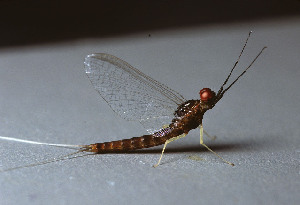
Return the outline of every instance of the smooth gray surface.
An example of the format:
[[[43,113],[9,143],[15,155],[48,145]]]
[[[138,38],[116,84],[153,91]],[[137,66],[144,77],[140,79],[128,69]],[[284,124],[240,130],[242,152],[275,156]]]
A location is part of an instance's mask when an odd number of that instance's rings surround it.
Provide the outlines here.
[[[239,54],[249,30],[254,31],[237,71],[241,71],[257,54],[262,47],[266,45],[267,49],[249,71],[224,97],[213,110],[207,112],[204,118],[204,127],[210,133],[218,137],[215,141],[205,138],[206,144],[226,159],[235,163],[235,168],[227,165],[199,145],[199,131],[192,131],[187,137],[168,146],[161,165],[157,168],[152,167],[158,160],[162,146],[152,149],[130,154],[112,154],[85,156],[38,166],[0,173],[0,204],[163,204],[299,204],[300,200],[299,160],[300,146],[299,140],[300,130],[299,126],[300,48],[300,18],[228,25],[165,31],[152,33],[150,38],[146,32],[117,38],[85,39],[57,44],[17,48],[0,49],[0,135],[30,140],[53,143],[87,144],[136,136],[146,133],[139,123],[124,121],[117,116],[93,89],[84,73],[83,62],[85,55],[97,52],[109,53],[121,58],[150,76],[183,94],[188,99],[197,98],[200,88],[207,87],[217,90]],[[0,168],[4,169],[38,162],[71,153],[70,150],[45,146],[31,145],[14,142],[0,141]],[[190,157],[204,160],[194,160]]]

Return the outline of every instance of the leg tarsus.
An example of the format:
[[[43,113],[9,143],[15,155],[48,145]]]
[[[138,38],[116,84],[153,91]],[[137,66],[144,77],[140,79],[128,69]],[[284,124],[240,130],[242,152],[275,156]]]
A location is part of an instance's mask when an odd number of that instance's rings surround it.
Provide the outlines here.
[[[181,134],[183,135],[180,135],[176,137],[174,137],[166,141],[163,148],[162,152],[157,164],[156,164],[152,166],[156,168],[158,165],[159,165],[163,155],[165,149],[167,144],[173,141],[177,140],[186,136],[186,134]]]

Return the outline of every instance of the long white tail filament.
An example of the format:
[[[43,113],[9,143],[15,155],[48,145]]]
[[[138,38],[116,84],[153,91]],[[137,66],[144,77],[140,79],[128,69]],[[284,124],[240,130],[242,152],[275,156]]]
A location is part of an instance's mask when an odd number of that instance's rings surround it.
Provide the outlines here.
[[[26,140],[10,137],[8,137],[0,136],[0,139],[9,141],[13,141],[18,142],[31,144],[40,145],[45,145],[50,146],[61,147],[75,149],[81,148],[84,146],[80,145],[76,145],[64,144],[60,144],[46,143],[34,141]]]
[[[60,157],[47,160],[31,164],[24,165],[6,169],[0,169],[0,172],[12,171],[12,170],[29,167],[33,167],[36,166],[50,163],[67,159],[71,159],[69,157],[77,154],[86,151],[86,146],[82,145],[78,145],[60,144],[46,143],[34,141],[19,139],[17,138],[0,136],[0,140],[14,141],[17,142],[32,144],[39,145],[43,145],[59,147],[74,149],[79,150],[77,151]],[[84,155],[88,155],[90,154],[86,154]]]

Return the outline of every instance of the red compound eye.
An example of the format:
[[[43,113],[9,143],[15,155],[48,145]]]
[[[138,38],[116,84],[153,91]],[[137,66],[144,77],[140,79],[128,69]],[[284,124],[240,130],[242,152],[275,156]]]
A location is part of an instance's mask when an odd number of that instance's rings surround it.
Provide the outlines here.
[[[200,93],[199,91],[201,101],[207,101],[213,98],[214,96],[215,98],[215,93],[209,88],[204,88],[200,90]]]

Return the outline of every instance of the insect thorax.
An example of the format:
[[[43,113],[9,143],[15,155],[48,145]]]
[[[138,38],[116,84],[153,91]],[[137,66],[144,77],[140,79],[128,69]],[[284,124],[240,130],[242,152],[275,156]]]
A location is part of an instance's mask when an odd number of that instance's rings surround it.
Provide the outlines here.
[[[200,100],[189,100],[185,102],[178,106],[177,110],[174,112],[174,116],[177,117],[181,117],[192,111],[195,106],[200,103]]]

